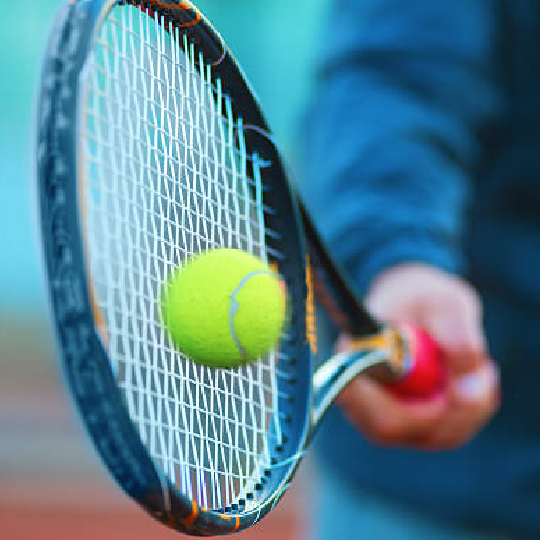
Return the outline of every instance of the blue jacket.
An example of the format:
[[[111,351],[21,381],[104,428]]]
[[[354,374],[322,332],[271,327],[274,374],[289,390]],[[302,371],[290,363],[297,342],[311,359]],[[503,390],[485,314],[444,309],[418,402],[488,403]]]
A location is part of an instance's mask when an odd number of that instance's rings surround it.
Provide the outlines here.
[[[306,151],[301,192],[335,255],[354,277],[359,295],[364,293],[374,275],[401,261],[424,261],[465,276],[479,289],[485,304],[485,324],[492,356],[500,363],[504,395],[502,411],[487,429],[464,448],[456,452],[425,453],[377,448],[362,440],[335,408],[320,431],[319,444],[328,466],[362,487],[415,505],[431,514],[456,521],[490,525],[540,538],[540,4],[537,0],[339,0],[331,5],[321,37],[324,48],[317,93],[305,132]]]

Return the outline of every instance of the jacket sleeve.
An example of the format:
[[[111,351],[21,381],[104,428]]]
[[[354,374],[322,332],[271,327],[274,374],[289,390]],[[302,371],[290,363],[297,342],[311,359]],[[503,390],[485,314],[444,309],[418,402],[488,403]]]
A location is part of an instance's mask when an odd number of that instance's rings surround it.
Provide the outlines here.
[[[465,272],[461,243],[468,202],[475,187],[473,180],[482,162],[484,138],[502,109],[497,56],[497,13],[495,0],[340,0],[328,13],[322,35],[325,50],[319,74],[317,93],[304,132],[305,150],[301,189],[307,205],[336,257],[352,273],[359,294],[363,294],[374,277],[382,270],[396,263],[407,261],[427,262],[453,272]]]

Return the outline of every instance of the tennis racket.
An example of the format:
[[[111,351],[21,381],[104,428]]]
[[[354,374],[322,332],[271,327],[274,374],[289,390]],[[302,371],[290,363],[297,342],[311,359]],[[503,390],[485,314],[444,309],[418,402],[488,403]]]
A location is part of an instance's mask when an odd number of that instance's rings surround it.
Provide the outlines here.
[[[437,390],[443,381],[435,344],[420,329],[401,330],[380,324],[367,314],[324,248],[304,208],[288,182],[280,156],[248,82],[220,36],[192,3],[169,0],[81,0],[69,2],[62,10],[51,35],[43,71],[39,110],[37,156],[42,236],[52,304],[67,381],[95,446],[122,489],[155,517],[175,529],[195,535],[227,534],[250,527],[268,513],[286,490],[316,428],[335,396],[354,377],[366,371],[399,395],[421,397]],[[275,349],[257,362],[234,370],[214,369],[195,364],[174,348],[159,318],[158,294],[167,278],[194,254],[217,247],[239,248],[253,253],[276,268],[288,287],[290,319]],[[353,350],[338,354],[314,370],[316,341],[314,301],[317,296],[341,330],[355,336]]]

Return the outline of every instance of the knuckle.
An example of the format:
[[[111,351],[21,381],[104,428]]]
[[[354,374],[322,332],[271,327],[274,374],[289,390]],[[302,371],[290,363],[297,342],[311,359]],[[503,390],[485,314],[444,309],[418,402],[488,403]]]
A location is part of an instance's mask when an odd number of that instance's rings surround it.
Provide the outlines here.
[[[384,418],[382,419],[380,418],[375,421],[373,428],[373,432],[376,437],[383,442],[392,442],[398,440],[402,435],[402,431],[401,427],[395,422],[390,419]]]
[[[458,294],[458,299],[463,306],[476,318],[481,318],[482,312],[482,305],[480,297],[476,290],[473,287],[466,283],[464,283],[459,295]]]

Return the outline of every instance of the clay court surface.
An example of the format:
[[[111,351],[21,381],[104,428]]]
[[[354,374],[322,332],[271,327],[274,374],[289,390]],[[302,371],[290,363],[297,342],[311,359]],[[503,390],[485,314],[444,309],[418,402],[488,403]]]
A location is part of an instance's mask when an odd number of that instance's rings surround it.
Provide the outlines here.
[[[12,320],[0,320],[0,540],[161,540],[187,538],[158,524],[124,496],[106,474],[81,427],[58,374],[48,327],[42,321]],[[305,486],[308,466],[303,466],[294,489],[287,493],[279,507],[256,528],[234,536],[240,540],[295,540],[304,538]]]

